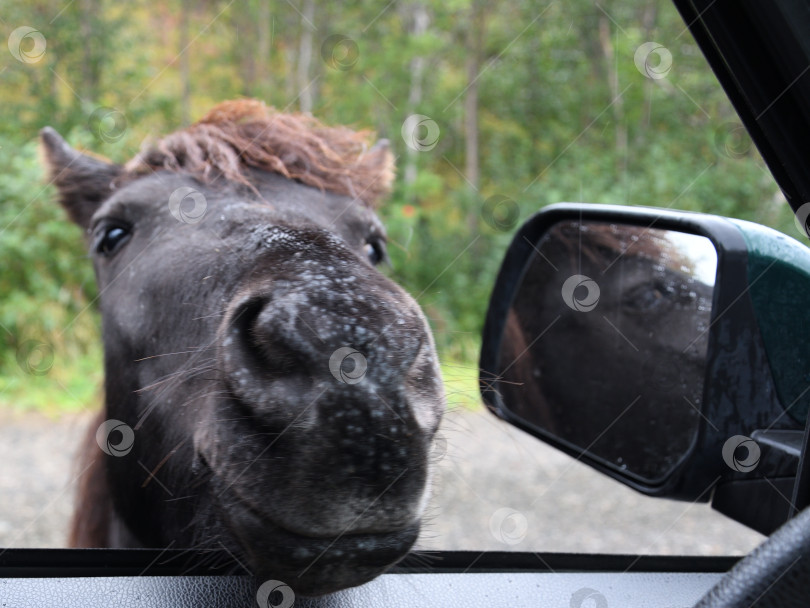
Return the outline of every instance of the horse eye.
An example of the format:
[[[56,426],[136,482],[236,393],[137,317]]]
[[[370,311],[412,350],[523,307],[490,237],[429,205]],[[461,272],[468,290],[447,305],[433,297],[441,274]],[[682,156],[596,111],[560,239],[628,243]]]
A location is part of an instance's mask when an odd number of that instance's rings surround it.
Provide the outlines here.
[[[664,306],[669,303],[669,290],[664,286],[655,284],[649,285],[644,284],[633,289],[623,298],[622,305],[624,311],[640,313],[647,313]]]
[[[107,256],[112,255],[122,244],[128,240],[130,233],[127,229],[120,226],[112,226],[105,229],[97,243],[96,248],[97,253]]]
[[[367,242],[364,246],[364,252],[372,265],[377,265],[383,261],[386,257],[385,245],[380,241],[376,240],[371,242]]]

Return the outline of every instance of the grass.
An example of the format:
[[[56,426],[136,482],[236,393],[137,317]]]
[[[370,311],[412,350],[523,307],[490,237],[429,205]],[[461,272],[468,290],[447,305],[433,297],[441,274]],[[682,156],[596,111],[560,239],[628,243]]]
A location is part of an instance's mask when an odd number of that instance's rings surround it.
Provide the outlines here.
[[[100,348],[90,353],[77,356],[63,356],[54,352],[53,364],[49,366],[47,361],[33,363],[33,369],[40,373],[29,373],[13,358],[4,361],[0,368],[0,410],[23,412],[34,411],[50,415],[96,409],[102,404],[102,354]],[[478,386],[478,371],[477,362],[446,358],[440,365],[449,407],[475,409],[482,406]]]
[[[478,382],[478,368],[477,361],[455,361],[451,360],[441,363],[441,371],[445,387],[448,408],[453,409],[461,407],[469,409],[476,409],[482,407],[481,399]]]
[[[102,403],[101,390],[103,377],[101,348],[92,352],[76,356],[65,356],[59,352],[53,353],[52,365],[48,360],[36,361],[26,369],[25,361],[21,364],[14,358],[7,358],[0,366],[0,410],[19,412],[35,411],[49,415],[53,415],[97,409]]]

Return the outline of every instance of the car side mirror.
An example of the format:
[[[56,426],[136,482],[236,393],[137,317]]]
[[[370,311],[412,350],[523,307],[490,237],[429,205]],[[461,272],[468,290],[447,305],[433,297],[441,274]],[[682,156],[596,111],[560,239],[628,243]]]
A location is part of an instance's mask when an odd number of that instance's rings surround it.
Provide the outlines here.
[[[649,495],[702,502],[767,535],[805,505],[808,470],[799,471],[810,402],[810,343],[801,320],[810,304],[810,249],[780,233],[748,222],[708,215],[646,208],[559,203],[541,211],[521,226],[508,250],[493,291],[483,333],[480,384],[485,403],[497,415],[619,481]]]

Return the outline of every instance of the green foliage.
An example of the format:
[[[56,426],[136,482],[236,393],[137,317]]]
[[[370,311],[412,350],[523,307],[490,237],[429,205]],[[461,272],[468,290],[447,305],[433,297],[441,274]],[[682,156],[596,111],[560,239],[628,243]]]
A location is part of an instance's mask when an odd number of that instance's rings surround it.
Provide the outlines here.
[[[491,286],[503,252],[519,222],[547,204],[564,201],[645,205],[704,211],[762,222],[798,238],[790,211],[673,6],[663,0],[547,3],[531,0],[493,6],[474,0],[375,3],[357,0],[339,5],[317,3],[311,21],[290,4],[258,0],[232,4],[220,1],[117,4],[107,0],[63,4],[52,0],[37,0],[8,7],[3,16],[5,39],[19,25],[35,26],[47,40],[47,50],[40,60],[28,64],[0,52],[0,335],[0,402],[48,400],[46,378],[66,385],[79,376],[84,384],[69,391],[89,399],[90,365],[99,363],[95,289],[78,228],[68,225],[43,180],[34,142],[39,128],[50,123],[74,144],[122,162],[131,157],[144,139],[166,133],[223,99],[252,94],[281,109],[296,110],[310,96],[312,113],[328,123],[374,128],[390,141],[401,171],[392,198],[380,212],[389,229],[393,276],[418,298],[433,326],[443,359],[457,362],[467,392],[476,367],[478,340]],[[16,354],[24,341],[33,339],[49,344],[56,354],[53,368],[43,377],[22,377]],[[440,133],[434,148],[413,153],[400,132],[410,114],[430,116]],[[662,79],[648,78],[636,65],[637,48],[653,40],[671,54],[671,67]],[[479,176],[467,176],[465,102],[477,90]],[[100,107],[113,109],[124,121],[111,135],[93,118]],[[492,222],[492,201],[503,200],[508,217]],[[413,33],[420,6],[429,18],[425,31]],[[311,64],[301,64],[307,31],[310,35]],[[445,376],[454,376],[454,363],[446,363]]]
[[[9,344],[10,336],[24,338],[49,335],[52,342],[60,335],[68,341],[66,327],[71,326],[70,334],[82,342],[93,335],[92,323],[87,323],[79,317],[97,291],[82,240],[81,230],[66,221],[64,212],[53,200],[53,190],[44,184],[34,142],[17,147],[4,141],[0,146],[0,164],[9,170],[0,175],[0,230],[0,257],[3,261],[0,271],[0,320],[5,332],[4,343]]]
[[[0,138],[0,165],[8,169],[0,175],[0,286],[0,403],[18,408],[73,409],[89,405],[98,388],[100,377],[100,348],[98,342],[98,321],[91,305],[97,291],[79,229],[66,221],[64,212],[53,200],[53,189],[45,185],[34,141],[19,145]],[[41,345],[32,351],[31,344]]]

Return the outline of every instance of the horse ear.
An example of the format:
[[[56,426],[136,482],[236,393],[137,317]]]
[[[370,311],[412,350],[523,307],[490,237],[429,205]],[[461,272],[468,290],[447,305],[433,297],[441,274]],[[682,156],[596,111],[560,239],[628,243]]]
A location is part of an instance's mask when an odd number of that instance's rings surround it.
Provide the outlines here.
[[[39,132],[50,181],[58,188],[61,204],[66,210],[71,220],[87,230],[93,214],[98,207],[112,192],[112,183],[122,172],[121,166],[103,161],[76,151],[52,128],[46,127]]]

